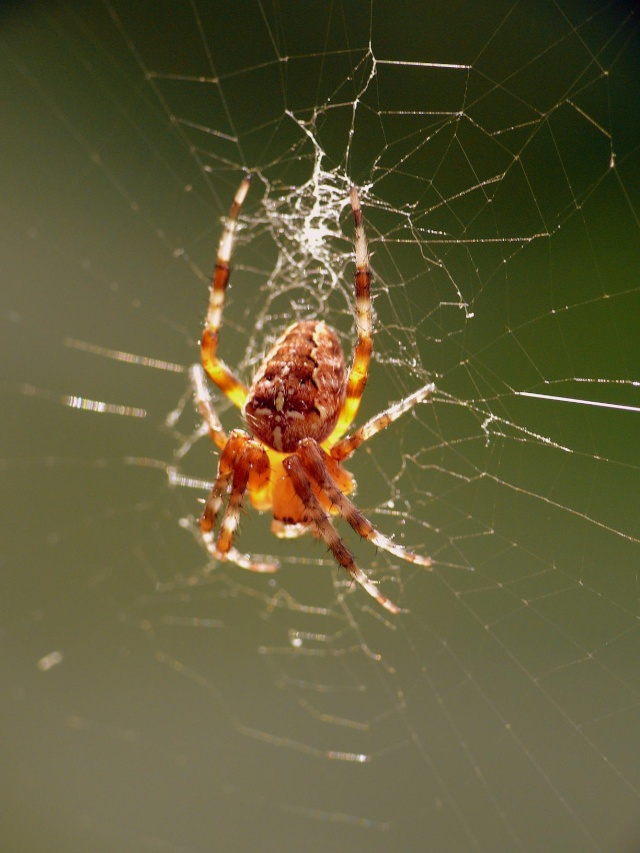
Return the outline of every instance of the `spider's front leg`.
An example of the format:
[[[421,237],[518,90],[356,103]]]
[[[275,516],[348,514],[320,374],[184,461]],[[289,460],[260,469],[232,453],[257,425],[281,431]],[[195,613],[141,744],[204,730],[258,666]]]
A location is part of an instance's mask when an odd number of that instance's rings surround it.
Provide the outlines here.
[[[351,435],[336,443],[330,450],[330,456],[335,460],[341,462],[350,457],[359,446],[384,429],[417,404],[427,399],[436,389],[434,383],[428,383],[404,399],[392,405],[382,412],[372,418],[359,428]]]
[[[400,608],[384,595],[363,571],[358,567],[353,556],[334,527],[328,514],[323,508],[315,494],[310,481],[306,473],[301,460],[298,455],[294,454],[284,460],[283,465],[294,487],[296,493],[305,507],[311,520],[331,551],[336,560],[352,577],[359,584],[388,611],[394,614],[402,612]]]
[[[233,548],[233,539],[238,526],[240,512],[244,496],[248,488],[260,490],[269,479],[270,465],[268,457],[262,446],[242,430],[235,430],[230,434],[220,458],[217,477],[206,503],[199,522],[202,539],[209,552],[216,560],[223,561],[228,560],[243,568],[259,572],[274,572],[278,567],[278,563],[255,560]],[[217,539],[214,532],[219,514],[228,492],[229,500],[223,514]]]
[[[332,459],[315,441],[308,439],[300,443],[298,453],[304,470],[311,481],[316,483],[321,491],[337,509],[338,514],[346,520],[355,532],[384,550],[406,561],[418,564],[428,568],[432,566],[431,558],[417,554],[396,543],[377,530],[373,525],[346,495],[340,489],[329,469],[330,464],[336,464]]]

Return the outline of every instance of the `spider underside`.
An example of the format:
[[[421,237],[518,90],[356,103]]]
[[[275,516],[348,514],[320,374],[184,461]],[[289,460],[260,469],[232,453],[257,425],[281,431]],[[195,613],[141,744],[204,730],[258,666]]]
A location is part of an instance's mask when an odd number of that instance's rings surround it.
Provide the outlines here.
[[[252,571],[269,572],[277,570],[278,564],[257,560],[238,551],[233,544],[245,493],[255,509],[272,511],[272,530],[278,537],[296,537],[309,530],[323,538],[338,563],[389,612],[398,613],[401,609],[382,593],[357,564],[335,528],[331,516],[341,515],[360,536],[406,561],[430,568],[432,560],[409,551],[377,531],[348,497],[354,486],[352,475],[341,465],[358,447],[434,391],[430,383],[365,423],[348,437],[342,438],[355,419],[367,380],[372,347],[371,278],[366,240],[357,189],[352,186],[350,198],[355,224],[355,291],[358,337],[350,370],[346,370],[343,352],[336,333],[321,320],[301,320],[288,327],[267,354],[249,388],[243,385],[216,355],[238,214],[249,189],[250,176],[245,176],[237,191],[220,241],[201,346],[202,367],[211,380],[242,412],[247,430],[235,429],[227,436],[212,406],[202,370],[198,364],[190,370],[196,404],[220,453],[217,476],[199,521],[199,530],[208,552],[217,560],[227,560]]]

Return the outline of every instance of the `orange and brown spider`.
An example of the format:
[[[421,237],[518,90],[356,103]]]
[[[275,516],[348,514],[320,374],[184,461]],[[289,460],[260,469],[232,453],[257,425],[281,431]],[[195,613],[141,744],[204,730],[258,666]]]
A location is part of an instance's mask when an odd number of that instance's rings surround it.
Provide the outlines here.
[[[249,388],[242,384],[216,355],[238,214],[249,189],[250,176],[246,176],[238,188],[220,241],[201,346],[202,366],[211,380],[241,410],[248,430],[235,429],[227,436],[211,404],[202,369],[196,364],[191,372],[196,404],[221,454],[216,479],[199,522],[202,538],[210,554],[217,560],[227,560],[252,571],[275,571],[277,564],[258,561],[240,552],[232,545],[245,492],[256,509],[273,513],[272,531],[279,537],[296,537],[310,530],[324,539],[335,558],[366,591],[391,613],[401,612],[360,569],[332,523],[331,515],[341,515],[362,538],[403,559],[429,568],[432,560],[409,551],[377,531],[347,496],[354,488],[353,476],[341,466],[359,446],[435,390],[430,383],[365,423],[350,436],[342,438],[355,419],[367,380],[372,347],[371,280],[367,246],[357,189],[353,186],[349,195],[355,223],[355,290],[358,338],[350,371],[346,371],[342,349],[336,333],[321,320],[301,320],[287,327],[264,359]],[[216,537],[214,530],[227,493],[229,497]]]

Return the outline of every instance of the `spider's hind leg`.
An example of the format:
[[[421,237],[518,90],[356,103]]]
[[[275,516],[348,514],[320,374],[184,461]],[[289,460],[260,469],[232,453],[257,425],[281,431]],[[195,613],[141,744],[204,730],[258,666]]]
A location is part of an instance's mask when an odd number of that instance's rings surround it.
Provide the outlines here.
[[[271,573],[277,571],[279,564],[276,560],[266,559],[261,559],[255,556],[242,553],[233,546],[224,554],[217,550],[215,536],[210,532],[204,533],[199,525],[187,519],[183,519],[181,525],[191,531],[194,536],[216,562],[230,562],[246,570],[262,573]]]
[[[242,502],[248,486],[261,484],[263,480],[269,476],[269,459],[262,447],[241,430],[233,430],[220,458],[217,477],[206,503],[199,522],[200,535],[205,546],[213,558],[220,561],[230,561],[245,569],[261,572],[274,572],[278,567],[277,562],[257,560],[239,552],[233,545],[233,539],[237,529]],[[216,539],[215,529],[218,517],[226,495],[230,492],[229,499],[221,520],[219,532]]]

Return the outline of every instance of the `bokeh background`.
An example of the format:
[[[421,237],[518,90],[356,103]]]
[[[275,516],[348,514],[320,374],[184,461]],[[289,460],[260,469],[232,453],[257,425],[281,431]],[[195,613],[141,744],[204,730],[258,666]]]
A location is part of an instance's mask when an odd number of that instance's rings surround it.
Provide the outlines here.
[[[229,4],[217,2],[13,3],[0,13],[2,285],[1,615],[2,849],[35,851],[181,851],[239,850],[632,851],[640,845],[638,408],[640,39],[633,3],[515,3]],[[435,558],[433,573],[399,563],[350,537],[362,566],[409,612],[391,621],[347,581],[313,539],[279,543],[255,512],[242,519],[242,548],[279,556],[283,568],[271,578],[208,563],[183,521],[195,515],[217,463],[188,397],[187,367],[194,361],[222,217],[246,168],[257,172],[242,222],[225,320],[224,357],[248,379],[266,345],[296,315],[321,314],[337,327],[348,350],[353,333],[347,182],[361,186],[376,279],[376,355],[360,421],[431,380],[438,386],[433,399],[371,442],[354,460],[359,504],[383,531]],[[522,392],[597,402],[598,406],[521,396]],[[237,415],[217,401],[226,427],[238,426]]]

